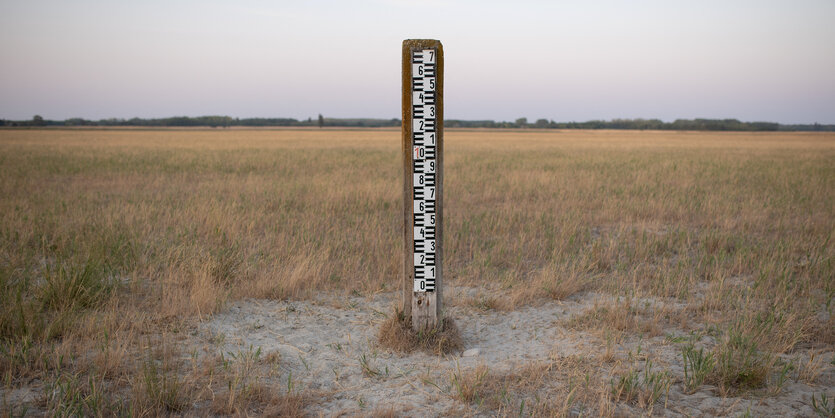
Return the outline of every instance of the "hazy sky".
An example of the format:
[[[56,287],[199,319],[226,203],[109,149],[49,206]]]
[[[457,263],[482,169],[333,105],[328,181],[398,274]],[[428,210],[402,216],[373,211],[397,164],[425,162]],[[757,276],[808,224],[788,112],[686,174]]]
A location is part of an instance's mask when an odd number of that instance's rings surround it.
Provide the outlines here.
[[[400,118],[401,41],[408,38],[439,38],[445,46],[446,119],[552,119],[558,121],[622,118],[732,118],[797,123],[835,123],[835,0],[736,1],[447,1],[365,0],[343,1],[15,1],[1,0],[0,5],[0,118],[29,119],[37,113],[48,119],[220,115],[239,117],[359,117]]]

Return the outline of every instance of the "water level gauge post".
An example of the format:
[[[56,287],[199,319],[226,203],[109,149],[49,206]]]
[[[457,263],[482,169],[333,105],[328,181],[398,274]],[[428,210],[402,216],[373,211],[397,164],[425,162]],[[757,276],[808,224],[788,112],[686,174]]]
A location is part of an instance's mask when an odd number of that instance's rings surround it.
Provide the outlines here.
[[[403,310],[415,330],[436,329],[441,322],[442,310],[443,256],[443,48],[439,40],[404,40],[402,52],[402,140],[404,179],[403,188],[404,214],[403,305]]]

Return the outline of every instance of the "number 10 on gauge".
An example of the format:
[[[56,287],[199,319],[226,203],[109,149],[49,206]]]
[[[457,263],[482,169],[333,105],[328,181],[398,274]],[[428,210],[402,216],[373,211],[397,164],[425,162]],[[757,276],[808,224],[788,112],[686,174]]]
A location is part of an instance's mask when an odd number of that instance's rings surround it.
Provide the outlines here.
[[[412,149],[411,156],[413,183],[412,187],[413,205],[413,242],[414,292],[434,292],[438,267],[436,238],[437,216],[436,174],[437,168],[437,120],[436,97],[436,49],[417,49],[412,51],[411,94],[411,141]]]

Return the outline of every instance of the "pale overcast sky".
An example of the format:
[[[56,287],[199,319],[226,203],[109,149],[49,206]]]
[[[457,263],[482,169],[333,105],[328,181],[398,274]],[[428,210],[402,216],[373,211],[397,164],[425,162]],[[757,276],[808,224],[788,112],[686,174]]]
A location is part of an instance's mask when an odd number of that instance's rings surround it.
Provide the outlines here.
[[[37,113],[48,119],[222,115],[237,117],[361,117],[400,118],[401,41],[408,38],[439,38],[445,46],[445,118],[511,120],[521,117],[561,121],[622,118],[736,118],[747,121],[775,121],[785,123],[835,123],[835,0],[753,1],[431,1],[381,0],[327,1],[75,1],[0,1],[0,119],[29,119]]]

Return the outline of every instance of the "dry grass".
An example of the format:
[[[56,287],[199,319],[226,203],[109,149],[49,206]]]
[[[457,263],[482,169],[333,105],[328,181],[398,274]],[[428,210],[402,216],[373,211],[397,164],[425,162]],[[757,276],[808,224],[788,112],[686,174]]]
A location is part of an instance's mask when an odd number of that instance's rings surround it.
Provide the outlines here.
[[[182,335],[198,320],[219,311],[226,301],[247,297],[303,299],[321,291],[367,294],[399,288],[401,247],[399,131],[227,130],[1,130],[0,143],[0,377],[6,389],[42,383],[63,389],[46,410],[79,406],[72,394],[91,401],[70,412],[120,411],[134,403],[131,385],[143,377],[143,335]],[[686,306],[687,319],[673,318],[683,329],[718,329],[726,340],[735,328],[744,344],[721,343],[730,350],[726,379],[729,390],[745,385],[733,377],[735,364],[746,364],[733,350],[754,346],[757,353],[780,354],[807,347],[832,350],[835,310],[835,135],[823,133],[572,132],[448,131],[446,142],[445,272],[450,284],[483,287],[504,297],[483,302],[487,309],[512,310],[545,298],[564,299],[586,290],[621,298],[670,298]],[[596,311],[580,327],[594,328],[618,311],[614,328],[626,334],[655,335],[668,318],[637,305]],[[181,375],[180,398],[220,396],[222,389],[192,393],[185,364],[171,365]],[[136,410],[155,410],[158,401],[147,401]],[[163,353],[151,355],[159,363]]]
[[[528,363],[508,371],[497,371],[484,364],[480,364],[468,370],[462,370],[459,366],[450,377],[450,396],[470,405],[473,409],[472,413],[486,413],[499,416],[561,416],[582,415],[613,416],[616,412],[615,405],[618,395],[612,392],[610,382],[607,375],[610,371],[603,368],[595,358],[571,356],[554,356],[550,360]]]
[[[800,360],[797,365],[797,372],[796,380],[809,384],[814,384],[822,373],[825,366],[823,364],[823,359],[820,352],[813,351],[809,353],[808,358]]]
[[[394,407],[389,406],[384,408],[378,408],[371,412],[370,416],[373,418],[395,418],[401,416],[398,412]]]
[[[483,295],[466,299],[464,304],[486,311],[490,310],[511,311],[521,306],[529,306],[549,299],[560,300],[565,299],[588,288],[592,280],[592,276],[588,275],[586,271],[580,270],[577,264],[558,265],[550,263],[533,272],[526,278],[514,277],[513,282],[525,281],[525,285],[519,287],[508,294],[504,292],[502,296],[492,296]]]
[[[448,317],[443,318],[441,325],[437,330],[415,332],[411,326],[410,319],[405,317],[401,311],[397,311],[383,323],[378,334],[378,342],[382,347],[402,353],[409,353],[415,350],[421,350],[439,355],[449,354],[460,349],[462,345],[460,333],[453,319]]]
[[[619,298],[618,300],[597,302],[593,308],[582,315],[571,318],[565,323],[566,327],[576,330],[595,330],[601,335],[610,336],[619,339],[625,334],[636,335],[646,337],[655,337],[661,335],[664,328],[672,325],[670,319],[678,314],[664,305],[642,302],[626,298]]]

